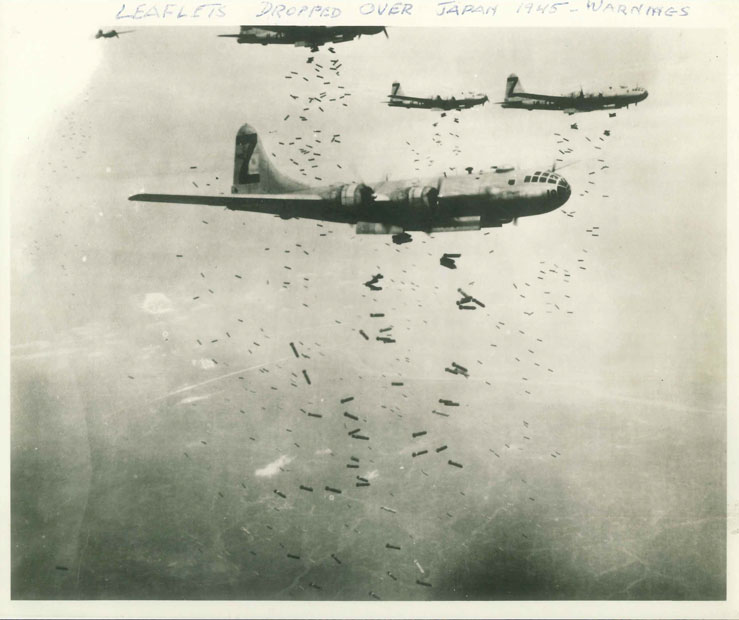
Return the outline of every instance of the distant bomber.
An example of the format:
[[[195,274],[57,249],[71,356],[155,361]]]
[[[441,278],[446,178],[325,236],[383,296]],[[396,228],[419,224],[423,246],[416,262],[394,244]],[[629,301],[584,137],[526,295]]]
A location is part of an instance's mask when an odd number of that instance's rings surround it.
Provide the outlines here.
[[[440,232],[499,227],[523,217],[547,213],[563,205],[570,198],[571,190],[566,180],[556,173],[543,171],[519,172],[512,168],[499,168],[483,173],[380,182],[371,187],[362,183],[346,183],[320,187],[311,187],[287,177],[274,167],[263,148],[256,131],[246,123],[236,134],[232,196],[145,194],[132,195],[128,200],[218,206],[233,210],[273,214],[283,219],[302,218],[355,225],[356,234],[390,234],[404,238],[408,231]]]
[[[236,38],[238,44],[259,44],[264,45],[277,44],[310,47],[312,52],[316,52],[320,46],[329,43],[340,43],[352,40],[363,35],[373,35],[382,32],[388,37],[386,28],[378,26],[338,26],[334,27],[320,26],[250,26],[242,25],[238,34],[223,34],[217,36],[228,38]]]
[[[426,98],[407,96],[402,93],[399,82],[394,82],[390,93],[388,97],[387,105],[391,107],[418,108],[422,109],[453,110],[458,110],[467,109],[479,105],[485,104],[488,100],[487,95],[480,95],[476,97],[464,98],[442,98],[438,96]]]
[[[584,112],[607,109],[627,108],[632,104],[636,105],[648,97],[648,92],[641,87],[629,88],[622,86],[615,90],[609,87],[608,92],[586,93],[582,90],[564,95],[547,95],[525,92],[518,77],[512,73],[507,79],[504,101],[498,103],[504,108],[515,108],[531,110],[560,110],[570,115],[579,112]]]
[[[99,29],[95,36],[96,39],[103,38],[119,38],[119,35],[129,33],[134,31],[125,31],[117,32],[116,30],[112,30],[105,32],[101,29]]]

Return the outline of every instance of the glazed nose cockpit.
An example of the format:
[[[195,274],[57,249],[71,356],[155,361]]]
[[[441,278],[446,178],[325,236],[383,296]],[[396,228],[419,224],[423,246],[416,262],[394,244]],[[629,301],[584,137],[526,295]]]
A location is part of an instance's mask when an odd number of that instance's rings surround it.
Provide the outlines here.
[[[530,175],[526,175],[524,179],[524,183],[529,183],[546,184],[541,186],[546,192],[546,196],[550,198],[556,198],[557,206],[560,206],[568,200],[571,194],[571,189],[569,183],[560,175],[553,172],[541,171],[537,171]]]

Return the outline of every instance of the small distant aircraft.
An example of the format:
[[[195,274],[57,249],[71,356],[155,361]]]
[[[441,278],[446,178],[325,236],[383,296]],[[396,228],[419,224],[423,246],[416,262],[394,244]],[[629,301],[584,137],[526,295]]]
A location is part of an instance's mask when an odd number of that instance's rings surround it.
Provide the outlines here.
[[[356,234],[393,234],[393,241],[409,240],[408,231],[438,232],[468,230],[502,226],[523,217],[547,213],[560,207],[570,198],[571,190],[566,180],[554,172],[517,173],[514,168],[499,168],[483,173],[381,182],[371,187],[361,183],[346,183],[320,187],[311,187],[286,176],[274,167],[263,148],[256,131],[246,123],[236,134],[232,196],[154,194],[144,193],[130,196],[129,200],[138,201],[217,206],[231,210],[273,214],[283,219],[302,218],[355,225]]]
[[[399,82],[394,82],[388,97],[387,105],[391,107],[447,110],[461,110],[484,104],[488,101],[488,97],[484,95],[477,97],[456,99],[455,97],[448,98],[442,98],[438,96],[427,98],[423,98],[407,96],[402,93]]]
[[[112,30],[105,32],[101,29],[99,29],[95,36],[96,39],[103,38],[118,38],[120,34],[124,34],[134,32],[133,30],[117,32],[116,30]]]
[[[537,94],[525,92],[516,74],[511,74],[507,79],[505,95],[505,100],[498,103],[504,108],[515,108],[531,110],[560,110],[570,115],[579,112],[584,112],[607,109],[627,108],[632,104],[636,105],[648,97],[648,92],[641,87],[627,88],[622,86],[617,89],[609,88],[607,92],[586,93],[582,90],[561,96]]]
[[[338,26],[334,27],[318,26],[248,26],[242,25],[238,34],[223,34],[217,36],[227,38],[236,38],[238,44],[256,44],[267,45],[272,44],[293,45],[299,47],[310,47],[312,52],[316,52],[320,46],[329,43],[340,43],[352,40],[363,35],[373,35],[382,32],[388,37],[386,28],[377,26]]]

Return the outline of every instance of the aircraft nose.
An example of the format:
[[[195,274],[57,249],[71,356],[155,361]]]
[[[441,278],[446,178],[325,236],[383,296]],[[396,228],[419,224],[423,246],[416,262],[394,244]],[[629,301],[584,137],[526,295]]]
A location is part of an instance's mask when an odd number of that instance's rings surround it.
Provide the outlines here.
[[[559,206],[563,205],[567,202],[571,195],[571,188],[568,182],[562,177],[558,180],[557,189],[557,195]]]

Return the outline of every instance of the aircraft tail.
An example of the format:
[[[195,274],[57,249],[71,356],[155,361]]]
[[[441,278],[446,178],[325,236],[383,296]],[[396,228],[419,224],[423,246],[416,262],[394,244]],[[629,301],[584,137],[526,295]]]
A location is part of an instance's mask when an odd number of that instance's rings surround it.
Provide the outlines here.
[[[512,74],[507,77],[505,96],[505,100],[507,101],[518,93],[524,91],[517,75]]]
[[[398,82],[393,82],[391,90],[390,97],[397,95],[401,95],[403,94],[400,88],[400,83]]]
[[[257,133],[249,124],[244,124],[237,133],[235,143],[234,169],[232,190],[233,194],[262,194],[288,193],[307,189],[308,186],[292,179],[283,174],[272,164],[262,146]]]

